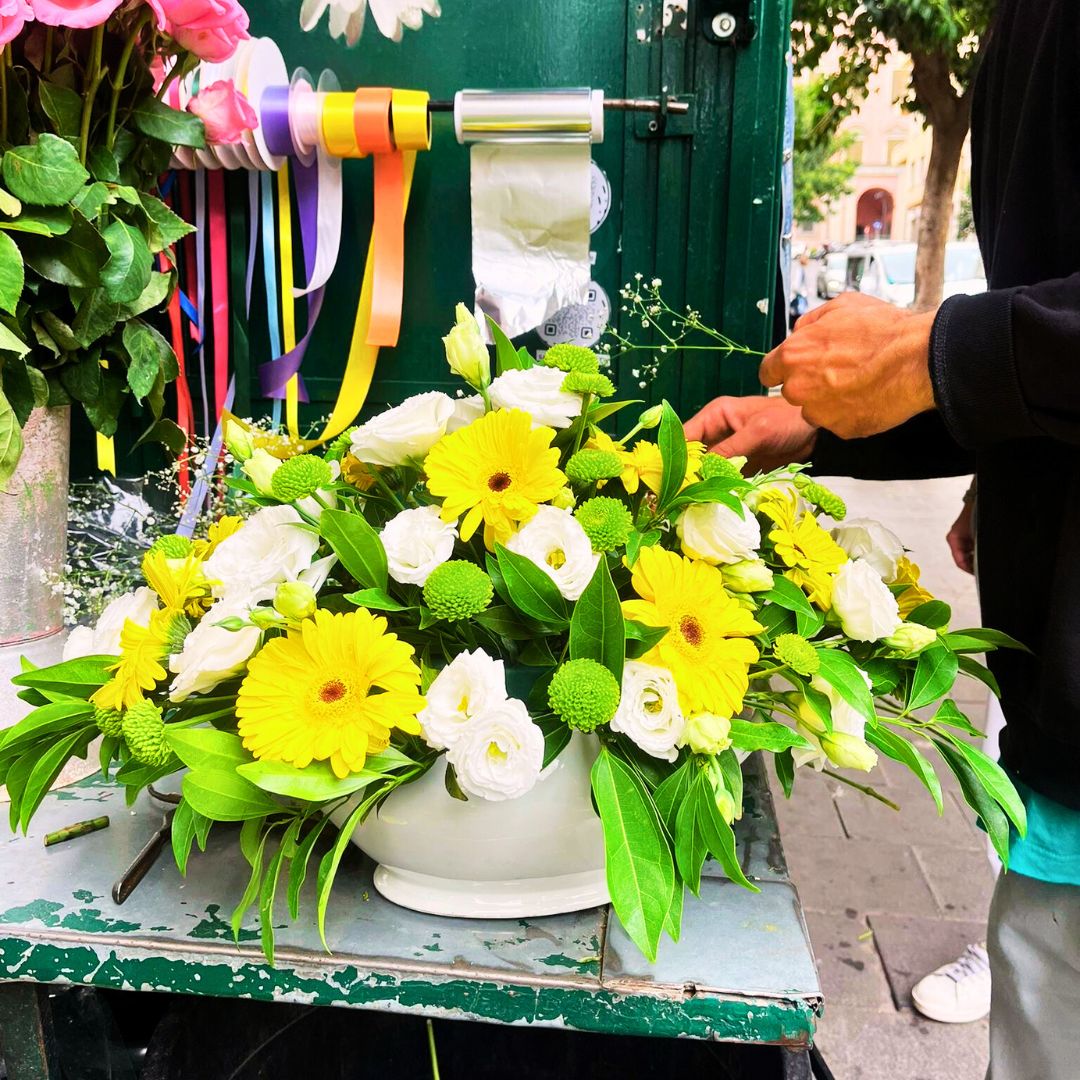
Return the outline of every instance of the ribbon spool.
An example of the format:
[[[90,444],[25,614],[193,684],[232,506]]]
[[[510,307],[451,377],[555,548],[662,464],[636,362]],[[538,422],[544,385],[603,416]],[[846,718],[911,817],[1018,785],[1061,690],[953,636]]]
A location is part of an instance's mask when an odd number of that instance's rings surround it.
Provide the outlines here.
[[[604,91],[580,88],[576,89],[495,91],[469,89],[458,91],[454,99],[455,132],[459,143],[501,143],[602,142],[604,137]]]

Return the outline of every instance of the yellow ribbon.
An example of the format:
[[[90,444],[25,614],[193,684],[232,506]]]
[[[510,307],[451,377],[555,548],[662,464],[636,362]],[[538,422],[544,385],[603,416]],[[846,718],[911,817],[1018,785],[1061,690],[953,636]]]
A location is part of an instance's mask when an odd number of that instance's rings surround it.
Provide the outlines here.
[[[355,93],[332,92],[324,94],[322,109],[322,129],[324,140],[328,153],[332,156],[340,158],[354,158],[362,156],[357,143],[354,114],[355,102]]]
[[[277,173],[279,247],[283,344],[285,354],[291,352],[297,345],[295,301],[294,292],[292,213],[288,161]],[[286,384],[286,424],[291,437],[298,438],[299,376],[294,374]]]
[[[115,477],[116,473],[115,440],[111,437],[105,436],[98,432],[96,436],[97,464],[100,471],[107,472]]]

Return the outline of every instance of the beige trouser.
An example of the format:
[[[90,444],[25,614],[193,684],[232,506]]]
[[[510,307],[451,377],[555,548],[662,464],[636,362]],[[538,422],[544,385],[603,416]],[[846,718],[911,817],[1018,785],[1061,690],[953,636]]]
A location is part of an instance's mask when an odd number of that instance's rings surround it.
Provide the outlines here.
[[[990,1017],[990,1067],[986,1080],[1076,1080],[1080,1075],[1080,886],[1050,884],[1011,872],[999,876],[989,916],[988,947],[992,976],[992,1001]]]

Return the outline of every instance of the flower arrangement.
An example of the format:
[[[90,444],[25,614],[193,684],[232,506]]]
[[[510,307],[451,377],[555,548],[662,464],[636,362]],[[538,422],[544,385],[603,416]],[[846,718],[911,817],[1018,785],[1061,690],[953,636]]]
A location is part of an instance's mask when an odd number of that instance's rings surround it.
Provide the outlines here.
[[[233,926],[258,897],[265,953],[273,958],[273,904],[281,880],[296,919],[301,885],[331,814],[344,823],[318,862],[316,915],[321,930],[336,869],[353,832],[389,795],[445,758],[447,798],[502,801],[527,795],[577,733],[595,742],[591,784],[605,839],[608,884],[615,910],[643,953],[654,958],[663,932],[678,937],[684,891],[698,892],[705,858],[712,856],[733,881],[754,890],[739,864],[732,825],[742,815],[742,757],[768,753],[788,794],[799,766],[871,771],[882,754],[911,768],[941,809],[941,786],[927,752],[940,756],[1005,859],[1010,825],[1024,830],[1023,806],[1004,773],[964,737],[978,734],[948,694],[958,674],[994,681],[972,654],[1018,644],[993,630],[948,630],[949,608],[927,593],[898,539],[877,523],[846,519],[843,502],[796,466],[757,476],[691,442],[669,404],[649,408],[620,440],[602,430],[603,422],[625,407],[589,349],[560,344],[537,361],[497,332],[495,370],[472,317],[463,307],[445,343],[449,366],[470,386],[470,396],[422,393],[356,427],[320,454],[305,453],[233,419],[226,434],[239,473],[229,481],[250,502],[251,514],[220,517],[199,540],[161,536],[143,559],[144,586],[114,602],[57,667],[26,670],[15,680],[33,712],[0,737],[0,779],[10,789],[12,826],[25,828],[62,765],[101,735],[101,767],[133,797],[148,784],[186,768],[171,838],[180,872],[212,828],[239,821],[238,847],[252,868]]]
[[[148,435],[183,450],[183,433],[163,417],[165,385],[177,375],[177,357],[153,324],[152,316],[165,308],[176,286],[171,247],[192,230],[157,195],[157,178],[167,170],[174,145],[201,147],[205,142],[204,122],[235,136],[241,123],[254,124],[254,115],[232,88],[209,87],[182,113],[162,100],[173,78],[191,70],[200,60],[223,61],[247,35],[247,14],[235,0],[6,0],[0,6],[0,368],[0,486],[12,475],[22,451],[21,429],[35,406],[78,403],[97,432],[112,436],[125,401],[133,398],[152,414]]]

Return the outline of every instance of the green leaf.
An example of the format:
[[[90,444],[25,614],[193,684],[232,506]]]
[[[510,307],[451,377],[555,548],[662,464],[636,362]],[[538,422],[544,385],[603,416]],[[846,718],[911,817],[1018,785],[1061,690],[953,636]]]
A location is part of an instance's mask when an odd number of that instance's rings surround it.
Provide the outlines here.
[[[810,746],[809,742],[795,730],[782,723],[771,721],[756,722],[737,718],[732,718],[730,735],[734,748],[750,752],[759,750],[774,753],[793,747],[805,748]]]
[[[21,426],[10,403],[4,394],[0,390],[0,494],[4,491],[14,472],[22,455],[23,445]]]
[[[351,773],[347,778],[337,778],[328,762],[313,761],[303,769],[282,762],[269,760],[256,760],[237,766],[236,773],[268,793],[315,803],[319,803],[349,795],[385,777],[383,773],[364,769]]]
[[[100,360],[96,354],[88,354],[77,360],[67,363],[61,368],[59,378],[63,387],[73,400],[84,403],[96,402],[101,395],[103,381]]]
[[[509,370],[524,370],[532,366],[531,357],[528,361],[515,349],[510,340],[498,324],[489,316],[485,316],[496,350],[496,374],[500,375]]]
[[[30,774],[44,751],[40,746],[35,746],[20,757],[7,769],[0,769],[10,802],[9,813],[9,826],[12,833],[19,829],[20,812],[23,794]]]
[[[526,557],[511,551],[500,545],[496,545],[496,554],[499,567],[513,605],[525,615],[556,627],[565,627],[569,621],[569,612],[567,604],[554,582],[547,574]]]
[[[172,286],[174,276],[172,272],[163,272],[153,271],[151,275],[150,282],[139,297],[135,301],[122,305],[123,315],[130,318],[143,314],[147,311],[159,309],[164,305]]]
[[[47,404],[49,395],[47,379],[37,367],[27,364],[25,357],[9,354],[3,360],[0,372],[0,384],[15,414],[19,424],[24,426],[34,408]]]
[[[945,602],[934,599],[919,605],[908,615],[907,621],[915,623],[936,629],[947,626],[952,614],[950,606]]]
[[[444,778],[444,788],[447,794],[453,799],[463,802],[469,802],[468,797],[461,788],[457,779],[456,770],[448,760],[445,765]]]
[[[152,424],[139,438],[133,446],[136,448],[150,441],[161,443],[175,455],[180,455],[187,445],[187,435],[174,421],[164,418]]]
[[[76,316],[71,326],[72,333],[82,349],[88,347],[113,330],[125,312],[124,306],[111,301],[103,288],[88,290],[78,307]]]
[[[796,630],[801,636],[811,639],[820,631],[824,624],[824,613],[813,607],[801,589],[788,579],[779,575],[775,575],[772,589],[762,594],[764,599],[794,613],[796,617]]]
[[[27,355],[30,351],[29,346],[17,335],[4,324],[0,321],[0,352],[5,352],[14,353],[21,357]]]
[[[760,892],[759,888],[747,878],[738,860],[735,837],[731,827],[720,812],[706,773],[703,771],[692,797],[697,799],[698,807],[697,821],[709,852],[720,865],[731,880],[752,892]]]
[[[376,588],[369,588],[346,594],[345,599],[358,606],[374,610],[396,612],[415,610],[414,606],[403,604],[391,597],[385,590]]]
[[[100,233],[110,251],[110,257],[102,269],[101,278],[108,297],[118,303],[129,303],[137,300],[149,284],[153,263],[153,257],[141,232],[124,221],[115,220]]]
[[[997,648],[1004,648],[1018,650],[1030,653],[1031,649],[1011,636],[1000,631],[983,628],[970,628],[943,634],[942,639],[953,651],[958,653],[991,651]]]
[[[786,798],[790,798],[794,781],[794,767],[792,753],[790,749],[777,754],[773,756],[774,770]]]
[[[666,636],[669,631],[668,627],[652,627],[634,620],[625,620],[624,625],[626,644],[626,654],[628,659],[638,659],[646,654]]]
[[[932,718],[932,724],[953,727],[975,738],[985,738],[985,733],[976,728],[953,700],[948,699],[943,701]]]
[[[930,646],[919,654],[907,703],[908,709],[914,710],[936,701],[949,692],[955,681],[959,666],[957,656],[943,646],[935,644]]]
[[[157,253],[170,247],[184,237],[194,232],[196,227],[186,222],[172,211],[165,203],[153,196],[145,193],[140,193],[140,200],[151,226],[148,239],[151,251]]]
[[[663,404],[663,411],[658,433],[658,442],[663,464],[662,477],[656,505],[662,510],[677,496],[685,481],[688,458],[687,445],[681,422],[671,405],[665,400]]]
[[[906,739],[881,723],[877,727],[869,726],[865,729],[865,737],[868,742],[886,756],[906,766],[922,782],[933,798],[940,816],[943,812],[943,801],[940,782],[930,762]]]
[[[118,658],[114,656],[91,656],[68,661],[55,665],[22,672],[10,680],[17,686],[61,693],[87,701],[91,695],[111,678],[110,668],[116,664]]]
[[[42,133],[35,144],[10,148],[3,156],[2,167],[3,177],[8,190],[24,203],[40,206],[60,206],[72,199],[89,179],[89,174],[79,161],[78,153],[70,143],[54,134]]]
[[[496,605],[474,616],[472,621],[482,626],[496,635],[513,640],[530,640],[535,637],[535,631],[523,623],[516,612],[507,605]]]
[[[870,677],[872,682],[872,690],[875,695],[882,695],[891,694],[901,682],[903,674],[900,663],[896,660],[884,658],[872,658],[863,664],[863,668]]]
[[[1003,865],[1007,870],[1009,861],[1010,824],[1009,819],[996,800],[992,798],[983,786],[974,770],[962,753],[943,739],[933,738],[933,744],[959,782],[964,799],[980,818]]]
[[[659,529],[653,529],[645,533],[634,530],[628,539],[626,559],[628,567],[632,568],[635,564],[642,548],[653,546],[659,542],[663,535]]]
[[[957,657],[959,671],[987,686],[996,697],[1001,698],[1001,692],[996,678],[986,666],[976,661],[972,657],[962,655]]]
[[[741,816],[743,803],[744,783],[741,765],[733,749],[729,748],[720,753],[717,757],[726,790],[731,796],[737,810],[736,817]]]
[[[239,736],[212,728],[183,728],[169,724],[165,731],[166,739],[173,751],[188,768],[200,771],[228,771],[252,761],[252,756],[243,746]]]
[[[298,816],[291,821],[268,867],[261,886],[259,898],[260,935],[263,952],[268,964],[274,965],[275,935],[273,924],[273,909],[279,880],[284,860],[295,848],[295,840],[302,822]]]
[[[325,816],[320,816],[299,843],[291,862],[287,891],[288,904],[291,918],[295,921],[299,918],[299,896],[307,875],[307,869],[313,849],[330,819]]]
[[[101,182],[95,182],[87,185],[71,200],[71,204],[90,221],[94,221],[104,206],[112,202],[108,184]]]
[[[21,202],[8,192],[0,187],[0,214],[10,217],[16,217],[22,213],[23,208]]]
[[[853,707],[871,724],[876,723],[876,714],[870,690],[861,676],[861,670],[848,654],[835,649],[817,648],[820,664],[819,673],[823,679],[837,691],[843,700]]]
[[[110,257],[109,248],[96,228],[81,214],[75,211],[70,229],[61,237],[46,237],[29,234],[23,237],[20,245],[27,265],[45,279],[68,287],[93,288],[101,284],[101,270]]]
[[[119,164],[114,153],[102,144],[89,148],[87,164],[93,178],[98,181],[105,181],[111,183],[117,183],[120,178]]]
[[[684,794],[681,804],[676,808],[675,841],[676,862],[681,878],[693,895],[700,896],[701,873],[708,851],[702,830],[698,822],[699,805],[695,793],[703,775],[699,769]]]
[[[69,759],[74,756],[85,757],[89,743],[100,733],[95,723],[72,733],[59,742],[52,745],[38,758],[30,772],[21,795],[19,810],[20,824],[25,833],[35,812]]]
[[[142,134],[172,146],[183,146],[199,149],[206,146],[204,123],[192,114],[173,109],[151,96],[145,96],[131,114],[131,125]]]
[[[258,895],[262,874],[262,866],[266,845],[275,826],[271,827],[263,832],[248,859],[252,869],[250,878],[244,892],[231,917],[234,940],[238,942],[240,930],[244,916]]]
[[[669,511],[692,503],[719,503],[745,516],[751,513],[738,497],[732,493],[732,481],[724,478],[714,478],[691,484],[681,490],[668,506]]]
[[[268,814],[280,809],[280,805],[253,784],[238,775],[235,770],[220,768],[199,768],[185,775],[182,782],[182,791],[184,799],[190,802],[194,810],[215,821],[240,821]]]
[[[534,721],[544,735],[545,744],[543,766],[545,768],[554,761],[570,742],[572,732],[566,723],[557,717],[549,717]]]
[[[21,751],[43,736],[55,736],[76,727],[82,728],[94,714],[94,709],[89,703],[79,700],[70,700],[46,704],[35,709],[13,726],[0,731],[0,757],[7,757],[16,751]]]
[[[603,826],[608,886],[616,913],[630,937],[649,960],[655,960],[660,937],[666,926],[676,884],[675,866],[658,812],[647,790],[633,770],[604,747],[593,766],[591,774],[592,788]]]
[[[124,326],[122,340],[130,359],[127,371],[127,382],[137,400],[141,401],[149,394],[159,374],[164,372],[167,377],[176,377],[176,358],[171,346],[159,332],[141,319],[133,319]]]
[[[4,230],[42,236],[57,236],[66,234],[71,229],[73,222],[73,213],[67,205],[58,207],[35,207],[23,210],[11,220],[0,220],[0,230]],[[5,209],[3,213],[10,213]]]
[[[7,233],[0,232],[0,308],[13,314],[23,291],[25,280],[25,271],[22,254],[18,247]]]
[[[601,556],[593,576],[575,605],[570,623],[569,636],[569,650],[571,659],[592,659],[604,665],[621,685],[626,648],[625,624],[618,594],[612,581],[606,558]]]
[[[361,586],[386,591],[388,583],[388,571],[386,554],[379,536],[362,515],[335,509],[325,509],[320,517],[319,530],[341,562],[345,569]]]
[[[1026,835],[1027,827],[1026,810],[1023,802],[1008,776],[1000,766],[977,747],[961,738],[947,734],[947,738],[960,752],[966,760],[982,787],[1005,812],[1021,836]]]
[[[54,128],[56,135],[66,138],[79,138],[83,103],[83,97],[71,88],[43,79],[38,82],[39,99],[43,110]]]
[[[694,755],[690,755],[680,766],[657,787],[653,794],[654,802],[658,812],[667,829],[669,836],[675,837],[677,817],[689,789],[699,770],[699,763]]]
[[[190,854],[196,835],[196,818],[201,816],[185,801],[181,801],[173,816],[171,827],[171,842],[174,858],[181,876],[186,876],[187,866]]]

